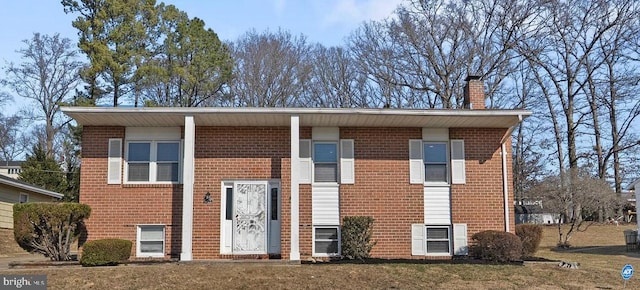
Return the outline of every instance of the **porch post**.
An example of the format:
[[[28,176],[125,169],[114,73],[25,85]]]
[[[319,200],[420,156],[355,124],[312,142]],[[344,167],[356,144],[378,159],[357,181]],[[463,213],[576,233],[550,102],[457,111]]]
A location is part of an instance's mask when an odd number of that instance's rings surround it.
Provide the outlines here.
[[[299,243],[299,177],[300,173],[299,148],[299,115],[291,115],[291,155],[290,159],[291,177],[291,185],[290,189],[291,193],[290,211],[291,215],[291,225],[290,234],[291,232],[290,260],[300,260]]]
[[[184,137],[184,150],[183,173],[183,199],[182,222],[182,239],[180,261],[192,261],[192,244],[193,222],[194,175],[194,159],[195,137],[195,124],[193,116],[185,116]]]

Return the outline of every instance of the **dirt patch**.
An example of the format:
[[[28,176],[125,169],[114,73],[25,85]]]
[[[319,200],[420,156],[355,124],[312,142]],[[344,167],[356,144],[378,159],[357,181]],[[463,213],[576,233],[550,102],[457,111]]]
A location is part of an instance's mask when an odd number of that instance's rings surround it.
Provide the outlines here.
[[[0,228],[0,257],[5,257],[14,255],[19,254],[26,254],[27,252],[21,248],[15,241],[13,231],[13,229]]]

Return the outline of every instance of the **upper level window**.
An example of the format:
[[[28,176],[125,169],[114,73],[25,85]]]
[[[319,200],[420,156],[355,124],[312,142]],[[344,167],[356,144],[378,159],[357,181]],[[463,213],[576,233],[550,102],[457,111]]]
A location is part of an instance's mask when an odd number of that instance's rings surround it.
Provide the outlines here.
[[[423,146],[424,150],[424,164],[425,182],[448,183],[448,147],[446,142],[425,142]]]
[[[127,144],[127,182],[170,182],[174,183],[179,181],[180,149],[180,143],[177,141],[129,141]]]
[[[313,144],[314,153],[313,151],[314,177],[314,182],[338,182],[338,151],[337,142],[317,142]]]

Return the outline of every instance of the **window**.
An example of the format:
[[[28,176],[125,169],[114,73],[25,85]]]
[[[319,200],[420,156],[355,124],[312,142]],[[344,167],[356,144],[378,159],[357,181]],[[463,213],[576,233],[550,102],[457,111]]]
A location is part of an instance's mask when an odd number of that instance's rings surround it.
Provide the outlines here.
[[[29,200],[29,195],[24,193],[20,193],[19,198],[19,203],[27,203]]]
[[[336,226],[332,227],[314,227],[314,238],[313,251],[314,255],[319,256],[335,256],[339,255],[340,251],[340,235],[339,228]]]
[[[426,226],[426,249],[427,255],[432,254],[450,254],[450,230],[448,226]]]
[[[313,151],[314,175],[314,182],[338,182],[338,163],[337,142],[317,142],[313,144],[314,153]]]
[[[164,257],[165,241],[165,225],[138,225],[137,242],[137,257]]]
[[[180,143],[177,141],[131,141],[127,143],[127,182],[157,182],[176,183],[179,181],[180,163]]]
[[[270,211],[271,216],[271,220],[274,221],[278,220],[278,213],[279,215],[278,206],[279,201],[278,194],[278,188],[271,188],[271,193],[270,197],[271,199],[270,204],[271,208]]]
[[[225,201],[226,201],[225,205],[225,220],[227,220],[231,221],[233,216],[233,188],[232,186],[230,187],[225,187],[226,198]]]
[[[425,182],[448,183],[448,154],[447,143],[443,142],[425,142],[423,146],[424,154]]]

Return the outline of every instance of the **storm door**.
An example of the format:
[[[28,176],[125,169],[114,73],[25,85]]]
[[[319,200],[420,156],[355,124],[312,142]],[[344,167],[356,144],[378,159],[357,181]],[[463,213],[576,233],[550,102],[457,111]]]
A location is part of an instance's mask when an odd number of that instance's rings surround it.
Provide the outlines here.
[[[234,182],[233,207],[233,233],[232,250],[234,254],[267,254],[267,202],[268,182],[264,181],[238,181]]]

